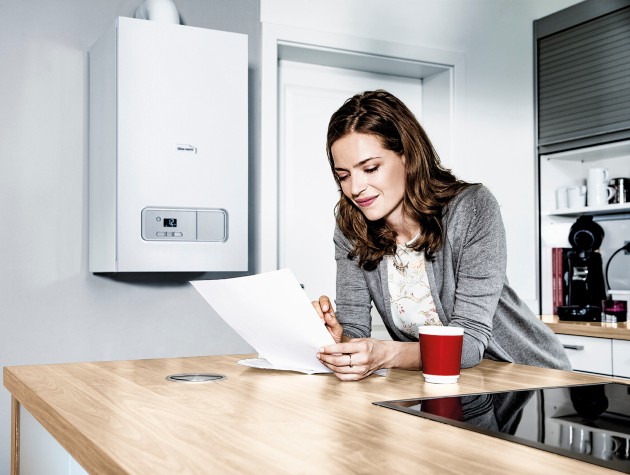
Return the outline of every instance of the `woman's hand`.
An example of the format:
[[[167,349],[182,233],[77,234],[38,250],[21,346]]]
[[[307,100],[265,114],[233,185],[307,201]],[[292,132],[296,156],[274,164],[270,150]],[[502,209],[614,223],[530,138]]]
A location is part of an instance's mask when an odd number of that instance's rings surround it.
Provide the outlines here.
[[[317,356],[323,364],[333,371],[337,378],[344,381],[360,380],[370,375],[374,372],[379,369],[388,367],[390,343],[372,338],[359,338],[321,348]]]
[[[386,341],[369,338],[357,338],[321,348],[317,357],[323,364],[333,371],[336,377],[343,381],[354,381],[362,379],[383,368],[397,368],[409,370],[417,370],[421,367],[419,343],[413,342],[404,342]]]
[[[330,300],[327,296],[322,296],[316,301],[312,301],[312,304],[318,314],[325,324],[335,343],[340,343],[342,340],[343,328],[336,318]]]

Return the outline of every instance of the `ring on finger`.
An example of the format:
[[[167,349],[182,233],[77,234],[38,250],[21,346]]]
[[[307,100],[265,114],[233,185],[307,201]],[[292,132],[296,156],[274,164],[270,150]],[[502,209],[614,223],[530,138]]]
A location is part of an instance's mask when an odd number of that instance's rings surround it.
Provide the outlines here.
[[[351,357],[352,359],[352,354],[348,354],[349,358],[349,367],[351,368],[353,367]]]

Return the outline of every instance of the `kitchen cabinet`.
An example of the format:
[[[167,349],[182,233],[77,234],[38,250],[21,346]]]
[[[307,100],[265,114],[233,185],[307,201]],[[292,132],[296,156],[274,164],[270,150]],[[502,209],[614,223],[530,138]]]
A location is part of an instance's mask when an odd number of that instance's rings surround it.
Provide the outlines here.
[[[612,340],[613,375],[630,379],[630,341]]]
[[[626,203],[589,207],[582,205],[558,208],[555,191],[559,188],[572,186],[585,187],[588,170],[593,167],[608,168],[610,178],[630,177],[630,0],[613,0],[606,2],[587,0],[534,22],[535,77],[536,164],[538,177],[539,257],[538,262],[540,314],[553,314],[552,247],[570,247],[568,237],[571,226],[580,215],[591,215],[605,231],[605,238],[600,249],[604,266],[610,256],[630,238],[630,204]],[[611,267],[611,289],[620,290],[630,288],[627,271],[622,270],[628,264],[622,262]],[[621,255],[615,261],[629,258]]]
[[[615,377],[630,378],[630,340],[622,340],[562,334],[559,334],[558,337],[563,345],[568,356],[574,371],[592,373]]]
[[[607,338],[598,338],[570,335],[557,335],[565,349],[571,363],[572,367],[575,371],[594,373],[611,376],[613,372],[612,340]]]

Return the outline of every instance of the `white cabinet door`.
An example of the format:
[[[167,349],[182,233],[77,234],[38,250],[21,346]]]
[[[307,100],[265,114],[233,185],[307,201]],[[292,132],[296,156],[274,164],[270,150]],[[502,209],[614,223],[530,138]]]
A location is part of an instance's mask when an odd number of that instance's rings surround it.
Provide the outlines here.
[[[612,340],[610,339],[558,334],[557,335],[564,347],[574,370],[579,371],[608,375],[612,375]]]
[[[613,366],[613,375],[628,378],[630,378],[630,341],[626,340],[612,340]]]

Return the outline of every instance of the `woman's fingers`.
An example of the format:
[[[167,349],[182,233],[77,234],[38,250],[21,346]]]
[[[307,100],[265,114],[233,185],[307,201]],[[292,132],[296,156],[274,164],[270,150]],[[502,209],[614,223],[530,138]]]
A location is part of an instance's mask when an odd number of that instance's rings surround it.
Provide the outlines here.
[[[320,354],[337,356],[342,354],[357,353],[365,350],[365,346],[362,342],[363,339],[354,339],[356,340],[328,345],[320,348],[319,353]]]
[[[324,322],[330,334],[337,343],[341,341],[343,332],[343,328],[336,318],[330,300],[327,296],[321,296],[318,300],[310,302],[316,310],[319,316]]]
[[[329,312],[334,315],[334,311],[333,311],[331,302],[330,301],[329,297],[323,295],[319,297],[319,302],[321,309],[324,313]]]
[[[317,312],[320,318],[325,321],[325,318],[322,310],[319,301],[312,301],[311,303]]]
[[[335,342],[338,343],[342,341],[343,337],[343,328],[341,324],[337,321],[335,317],[328,314],[326,314],[326,325],[329,332]]]
[[[321,348],[317,355],[318,358],[331,369],[337,368],[344,369],[344,371],[350,370],[354,370],[357,366],[361,366],[365,364],[367,355],[364,351],[364,346],[359,342],[346,342],[326,346]]]
[[[324,319],[324,314],[329,313],[334,316],[334,312],[331,305],[330,300],[327,296],[322,296],[317,300],[311,302],[313,306],[319,314],[320,318]]]
[[[369,367],[361,364],[355,364],[354,361],[359,354],[352,354],[352,366],[348,365],[344,366],[344,362],[347,362],[349,355],[340,355],[339,359],[337,362],[340,366],[333,364],[327,363],[322,360],[322,363],[331,370],[338,379],[342,381],[356,381],[364,378],[370,375]]]
[[[356,361],[358,354],[354,355],[355,363],[352,362],[353,354],[328,355],[324,354],[318,354],[321,355],[320,360],[326,364],[331,368],[352,368],[357,365]]]
[[[342,327],[341,325],[336,318],[336,316],[331,312],[328,312],[324,313],[324,318],[326,323],[331,329],[336,330],[342,331]]]

